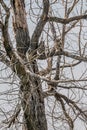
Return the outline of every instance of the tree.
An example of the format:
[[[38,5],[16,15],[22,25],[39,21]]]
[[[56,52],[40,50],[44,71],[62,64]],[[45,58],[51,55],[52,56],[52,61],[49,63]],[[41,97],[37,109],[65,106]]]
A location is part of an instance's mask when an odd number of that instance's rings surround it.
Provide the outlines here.
[[[87,17],[85,4],[87,3],[82,0],[74,0],[70,1],[66,0],[64,1],[58,0],[45,0],[41,1],[37,0],[33,1],[33,0],[26,1],[22,0],[9,0],[11,1],[0,0],[0,35],[0,62],[11,71],[11,75],[13,79],[11,84],[19,84],[17,87],[18,92],[17,103],[15,106],[14,112],[10,110],[6,113],[1,109],[4,116],[3,122],[9,129],[13,124],[13,127],[16,123],[21,125],[23,130],[48,130],[47,124],[47,120],[52,120],[51,126],[55,129],[59,129],[59,125],[63,130],[65,129],[74,130],[74,123],[77,119],[81,120],[85,124],[87,120],[87,107],[85,98],[87,98],[87,89],[86,82],[87,84],[86,70],[87,72],[86,65],[87,60],[86,53],[87,44],[86,40],[87,30],[86,21]],[[21,124],[19,117],[23,119]],[[13,114],[10,117],[9,113]],[[13,31],[14,35],[10,32]],[[16,77],[15,81],[13,77]],[[15,41],[12,40],[14,37]],[[14,90],[10,92],[11,94]],[[34,30],[32,33],[32,29]],[[79,70],[84,69],[81,71]],[[3,69],[0,70],[3,71]]]

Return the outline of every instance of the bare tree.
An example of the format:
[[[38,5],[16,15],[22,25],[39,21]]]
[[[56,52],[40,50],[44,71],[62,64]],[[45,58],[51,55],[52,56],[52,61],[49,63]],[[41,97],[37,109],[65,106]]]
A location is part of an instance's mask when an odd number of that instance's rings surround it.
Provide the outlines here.
[[[6,112],[1,105],[0,109],[1,117],[1,121],[0,128],[5,129],[9,128],[27,130],[46,130],[51,129],[57,130],[61,128],[61,130],[67,129],[74,130],[74,125],[77,120],[82,121],[86,126],[87,116],[87,106],[86,102],[87,94],[87,64],[86,66],[87,58],[87,29],[87,13],[86,6],[87,2],[82,0],[33,0],[12,0],[8,1],[4,0],[0,0],[0,57],[1,67],[0,71],[4,74],[0,76],[0,83],[8,86],[7,83],[11,85],[9,90],[5,88],[5,93],[3,90],[0,94],[1,100],[4,99],[4,95],[9,95],[12,97],[8,100],[6,96],[5,99],[9,105],[14,104],[11,110],[9,107]]]

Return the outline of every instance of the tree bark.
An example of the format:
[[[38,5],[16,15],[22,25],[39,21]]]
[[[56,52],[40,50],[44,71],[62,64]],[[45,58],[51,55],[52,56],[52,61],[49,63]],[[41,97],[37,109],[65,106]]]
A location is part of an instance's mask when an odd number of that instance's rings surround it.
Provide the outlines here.
[[[24,113],[24,122],[25,120],[24,124],[25,128],[22,130],[47,130],[47,124],[45,112],[44,99],[42,95],[42,93],[41,84],[39,78],[37,81],[34,77],[33,79],[30,78],[26,84],[26,78],[25,76],[24,79],[25,81],[23,82],[22,82],[21,86],[20,90],[21,88],[21,100]]]
[[[25,6],[24,0],[16,0],[18,1],[14,0],[11,0],[11,4],[13,8],[14,12],[13,23],[13,27],[15,35],[16,42],[17,44],[16,45],[18,53],[22,58],[25,58],[25,55],[29,47],[30,43],[30,39],[29,34],[28,27],[26,19],[26,15]]]

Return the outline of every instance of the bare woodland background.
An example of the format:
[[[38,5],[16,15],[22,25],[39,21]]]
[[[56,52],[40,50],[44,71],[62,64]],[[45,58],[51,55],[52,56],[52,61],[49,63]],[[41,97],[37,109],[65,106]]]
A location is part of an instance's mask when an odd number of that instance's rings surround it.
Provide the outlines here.
[[[39,130],[79,130],[77,129],[86,130],[87,128],[87,1],[85,0],[9,0],[0,0],[0,129],[3,130]]]

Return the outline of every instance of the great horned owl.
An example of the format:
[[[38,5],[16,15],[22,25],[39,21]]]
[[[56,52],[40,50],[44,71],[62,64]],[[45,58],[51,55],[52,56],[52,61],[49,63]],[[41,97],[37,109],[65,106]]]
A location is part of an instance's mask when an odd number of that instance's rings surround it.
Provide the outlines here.
[[[61,39],[56,39],[54,43],[54,47],[56,51],[62,51],[62,43]]]

